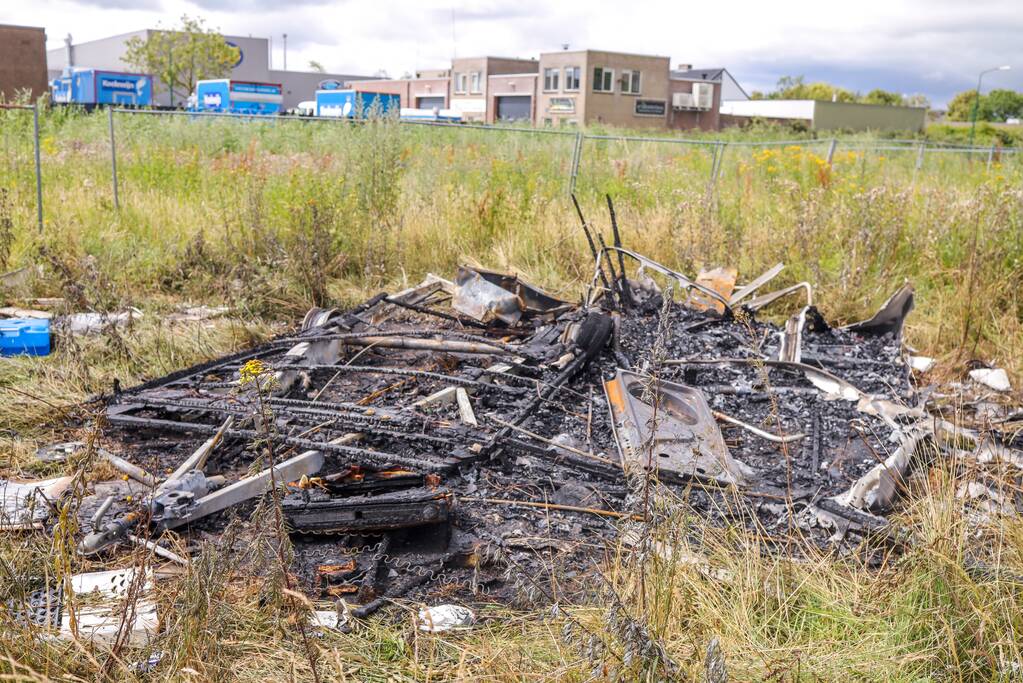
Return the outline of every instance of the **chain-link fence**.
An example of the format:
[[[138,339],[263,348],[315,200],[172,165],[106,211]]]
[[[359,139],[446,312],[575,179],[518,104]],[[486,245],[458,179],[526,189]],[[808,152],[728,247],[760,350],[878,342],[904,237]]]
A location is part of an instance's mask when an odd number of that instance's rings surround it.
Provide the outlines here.
[[[597,134],[580,130],[474,125],[416,121],[386,126],[387,133],[400,148],[401,163],[420,172],[404,174],[413,191],[431,192],[461,184],[493,183],[497,180],[535,184],[540,196],[552,198],[573,193],[597,193],[650,202],[692,192],[738,192],[751,183],[802,184],[865,183],[868,178],[915,185],[923,176],[935,182],[966,182],[1019,168],[1021,159],[1019,148],[964,146],[917,140],[891,140],[860,137],[781,140],[718,139]],[[34,186],[37,227],[44,229],[44,194],[60,193],[53,186],[71,178],[58,164],[73,164],[77,175],[95,183],[98,201],[117,210],[131,203],[134,194],[154,191],[185,192],[218,183],[200,169],[224,166],[223,155],[255,158],[264,153],[305,161],[312,167],[352,159],[351,153],[374,155],[385,142],[375,135],[371,145],[364,144],[360,121],[302,117],[247,117],[230,114],[114,109],[78,119],[92,120],[91,127],[59,109],[43,113],[36,105],[0,105],[5,162],[2,172],[16,204],[26,207]],[[185,174],[186,182],[169,186],[160,184],[170,166]],[[41,138],[40,119],[64,116],[61,126]],[[59,147],[52,136],[71,135],[76,141],[51,154],[46,147]],[[104,116],[102,134],[95,121]],[[55,157],[45,166],[44,157]]]

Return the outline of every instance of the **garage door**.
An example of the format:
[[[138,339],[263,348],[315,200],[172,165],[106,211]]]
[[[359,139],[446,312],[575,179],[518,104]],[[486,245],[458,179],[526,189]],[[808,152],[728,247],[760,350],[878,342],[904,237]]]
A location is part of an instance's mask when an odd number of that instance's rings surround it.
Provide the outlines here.
[[[424,109],[445,109],[445,96],[433,96],[431,97],[418,97],[416,101],[417,105],[417,108]]]
[[[500,96],[496,97],[496,108],[497,120],[504,121],[527,120],[531,120],[531,96]]]

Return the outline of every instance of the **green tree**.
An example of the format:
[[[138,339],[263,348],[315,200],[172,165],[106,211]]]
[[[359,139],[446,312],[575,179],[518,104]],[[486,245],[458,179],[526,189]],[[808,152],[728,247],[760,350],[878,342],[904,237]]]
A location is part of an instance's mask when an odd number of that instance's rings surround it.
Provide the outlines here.
[[[309,60],[308,65],[310,70],[317,73],[325,73],[325,69],[321,63],[315,60]]]
[[[995,89],[982,97],[978,113],[978,120],[997,122],[1003,122],[1009,118],[1020,117],[1023,113],[1023,94],[1012,90],[1004,89]]]
[[[806,83],[803,76],[785,76],[778,80],[775,91],[767,95],[767,99],[801,99],[849,102],[857,101],[854,92],[823,82]]]
[[[151,74],[157,80],[153,87],[169,90],[172,105],[176,94],[179,100],[185,100],[193,91],[198,80],[222,78],[228,75],[239,57],[239,49],[228,44],[219,32],[206,28],[204,19],[182,15],[180,28],[168,29],[158,29],[149,33],[146,39],[134,37],[126,41],[126,53],[122,60],[135,68]]]
[[[971,120],[971,114],[973,109],[977,91],[973,89],[957,93],[949,103],[947,110],[947,119],[954,121],[967,121]]]
[[[861,103],[870,104],[896,106],[900,106],[904,104],[904,99],[902,95],[898,93],[882,90],[884,89],[875,88],[869,92],[866,96],[861,99]]]

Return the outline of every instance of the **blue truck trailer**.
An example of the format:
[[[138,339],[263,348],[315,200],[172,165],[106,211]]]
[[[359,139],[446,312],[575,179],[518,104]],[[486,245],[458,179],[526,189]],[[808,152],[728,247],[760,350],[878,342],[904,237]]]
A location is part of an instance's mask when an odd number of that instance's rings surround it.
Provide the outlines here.
[[[282,102],[282,85],[278,83],[268,83],[241,81],[226,79],[197,81],[195,100],[191,108],[195,111],[229,113],[244,115],[275,115],[280,113]]]
[[[101,104],[139,106],[150,106],[152,102],[152,79],[149,75],[101,70],[90,68],[66,68],[61,75],[51,82],[51,96],[54,103],[93,105]]]
[[[328,90],[317,90],[315,96],[315,115],[321,117],[348,118],[366,118],[372,116],[381,116],[396,113],[400,110],[400,95],[388,93],[367,92],[348,89],[330,89]]]

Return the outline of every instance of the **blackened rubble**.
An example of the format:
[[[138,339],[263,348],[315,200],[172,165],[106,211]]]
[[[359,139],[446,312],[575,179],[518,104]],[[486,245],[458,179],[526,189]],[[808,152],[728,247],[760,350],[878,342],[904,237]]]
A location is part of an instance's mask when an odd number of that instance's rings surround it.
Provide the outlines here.
[[[365,616],[395,596],[518,599],[525,595],[551,600],[547,577],[557,571],[559,592],[586,587],[586,569],[643,509],[629,490],[647,468],[676,499],[684,499],[712,525],[739,524],[771,540],[797,533],[824,547],[847,535],[883,528],[898,483],[918,442],[935,436],[922,427],[899,336],[912,294],[897,299],[901,316],[850,329],[832,328],[808,301],[787,328],[758,320],[753,310],[772,297],[753,298],[755,286],[718,292],[616,245],[595,252],[593,283],[580,306],[559,300],[513,277],[464,267],[455,283],[433,276],[417,287],[392,295],[379,295],[350,311],[311,310],[298,333],[216,361],[175,373],[114,396],[108,407],[110,449],[149,472],[169,475],[206,443],[206,464],[155,489],[140,510],[120,496],[81,546],[86,553],[111,553],[130,533],[144,536],[175,528],[187,539],[218,537],[232,513],[249,515],[271,480],[287,489],[282,504],[295,548],[293,572],[314,599],[344,598]],[[622,423],[637,412],[609,410],[610,398],[655,414],[647,425]],[[697,453],[735,461],[713,476],[694,464]],[[81,509],[84,526],[105,498],[97,494]],[[697,290],[712,306],[687,306],[683,290]],[[794,286],[785,297],[811,296],[809,286]],[[656,422],[660,405],[678,429]],[[753,281],[763,288],[780,267]],[[613,383],[616,377],[632,377],[630,388]],[[625,279],[638,260],[642,271]]]

